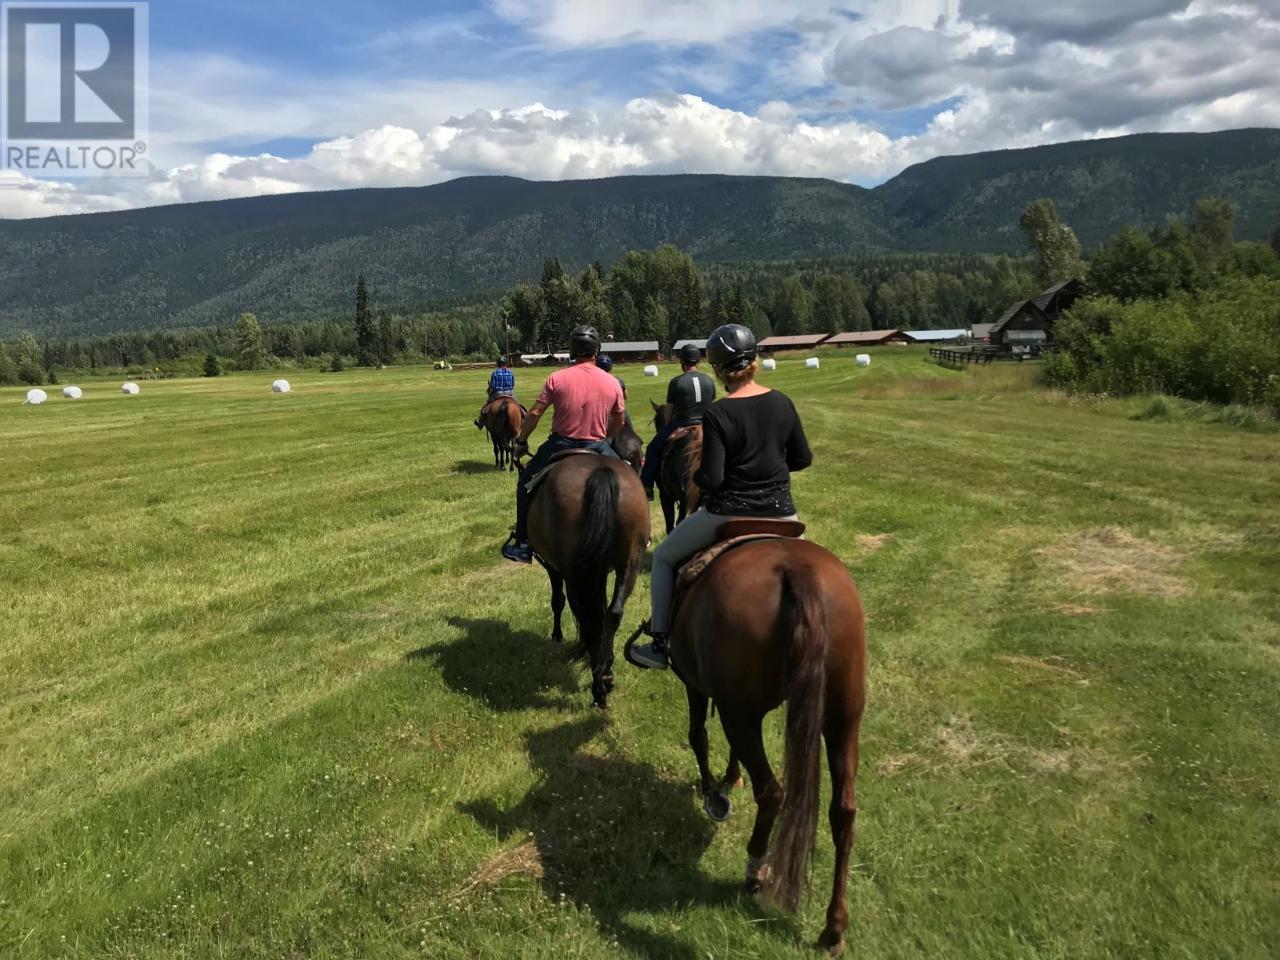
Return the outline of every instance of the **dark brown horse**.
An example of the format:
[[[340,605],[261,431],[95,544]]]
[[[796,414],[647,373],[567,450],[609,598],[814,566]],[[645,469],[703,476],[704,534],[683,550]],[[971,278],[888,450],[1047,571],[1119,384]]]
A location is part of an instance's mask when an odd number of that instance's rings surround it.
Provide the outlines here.
[[[630,465],[638,475],[642,469],[644,456],[644,445],[629,422],[610,438],[611,446],[621,459]]]
[[[626,602],[633,590],[650,536],[649,506],[637,474],[621,460],[591,454],[576,454],[555,462],[529,506],[529,537],[535,554],[545,568],[552,586],[553,640],[563,641],[561,619],[566,597],[577,624],[579,638],[591,665],[593,701],[603,709],[613,685],[614,640]],[[608,592],[608,575],[615,574],[611,599]]]
[[[686,685],[690,714],[689,742],[697,758],[705,807],[711,817],[724,820],[732,809],[727,794],[738,779],[739,762],[748,771],[757,805],[756,823],[748,844],[747,887],[794,911],[805,886],[807,862],[816,835],[820,790],[820,753],[823,739],[832,782],[832,799],[828,814],[836,855],[833,889],[819,943],[834,955],[843,949],[848,917],[844,896],[856,816],[855,781],[859,756],[859,730],[865,699],[866,648],[863,610],[855,584],[840,560],[822,547],[800,539],[772,539],[744,544],[722,555],[679,597],[670,640],[674,668]],[[786,700],[788,704],[785,729],[784,785],[778,785],[762,741],[762,719]],[[709,766],[706,719],[708,702],[716,704],[731,754],[725,778],[716,783]],[[781,820],[769,858],[771,833],[779,816]]]
[[[507,397],[498,397],[489,403],[484,409],[484,421],[487,433],[492,443],[496,466],[499,470],[506,469],[514,471],[516,467],[512,449],[512,442],[519,433],[527,410],[513,398]]]
[[[698,425],[691,428],[685,436],[669,441],[662,454],[662,464],[657,485],[667,533],[689,513],[697,509],[701,498],[701,492],[692,478],[700,464],[702,447],[702,426]],[[670,404],[660,405],[650,401],[654,411],[654,430],[661,430],[674,414],[674,406]]]

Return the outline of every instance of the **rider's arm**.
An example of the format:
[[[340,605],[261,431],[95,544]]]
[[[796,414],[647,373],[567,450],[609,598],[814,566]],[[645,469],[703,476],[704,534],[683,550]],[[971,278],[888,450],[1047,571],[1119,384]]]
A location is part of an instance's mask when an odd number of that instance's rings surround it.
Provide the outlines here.
[[[787,440],[786,449],[786,458],[787,466],[790,471],[795,472],[803,470],[812,464],[813,456],[806,437],[799,417],[793,408],[793,425]]]
[[[530,435],[534,432],[541,417],[549,405],[540,398],[531,408],[525,418],[516,441],[522,443],[527,443]]]
[[[607,436],[612,437],[620,431],[625,425],[625,412],[620,410],[611,412],[607,430]]]
[[[615,377],[615,392],[607,427],[607,436],[611,437],[617,434],[625,424],[625,395],[620,381]]]
[[[719,422],[715,417],[705,417],[703,423],[703,442],[701,463],[693,478],[698,487],[709,494],[720,488],[724,484],[725,470],[725,452],[723,436]]]
[[[666,399],[666,403],[671,404],[677,403],[678,397],[677,389],[676,385],[679,378],[677,377],[669,381]]]

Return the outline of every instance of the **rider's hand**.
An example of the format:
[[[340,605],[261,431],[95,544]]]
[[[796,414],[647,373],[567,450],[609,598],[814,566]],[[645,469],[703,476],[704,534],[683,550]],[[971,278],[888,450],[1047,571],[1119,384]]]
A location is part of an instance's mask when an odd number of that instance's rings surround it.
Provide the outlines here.
[[[529,451],[529,446],[527,440],[522,440],[517,438],[513,440],[513,453],[516,458],[520,458],[526,456]]]

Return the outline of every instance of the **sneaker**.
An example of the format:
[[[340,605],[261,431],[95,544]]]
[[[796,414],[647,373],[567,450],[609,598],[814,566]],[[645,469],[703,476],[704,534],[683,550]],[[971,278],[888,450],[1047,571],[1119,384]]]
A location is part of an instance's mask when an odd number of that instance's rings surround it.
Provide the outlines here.
[[[531,545],[527,542],[522,542],[511,539],[501,549],[502,556],[509,560],[520,563],[531,564],[533,560]]]
[[[646,669],[653,669],[666,670],[669,664],[666,635],[654,635],[649,643],[632,646],[628,653],[628,659],[633,665]]]

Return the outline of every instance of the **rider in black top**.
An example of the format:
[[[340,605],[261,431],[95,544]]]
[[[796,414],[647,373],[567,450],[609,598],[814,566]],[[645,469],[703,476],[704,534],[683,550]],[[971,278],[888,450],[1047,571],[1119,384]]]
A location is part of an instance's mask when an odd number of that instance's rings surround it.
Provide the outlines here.
[[[693,344],[685,344],[679,353],[683,373],[669,382],[666,402],[674,407],[673,416],[648,445],[641,479],[648,496],[652,499],[654,485],[660,473],[663,452],[668,439],[679,428],[701,422],[705,413],[716,398],[716,385],[711,378],[697,369],[702,357],[701,350]]]
[[[702,462],[693,479],[704,492],[703,508],[689,515],[654,549],[651,572],[651,620],[646,624],[652,642],[631,647],[627,657],[634,665],[665,670],[668,664],[666,640],[670,630],[677,569],[692,555],[714,543],[725,520],[740,517],[796,518],[790,490],[790,473],[808,468],[813,459],[794,405],[787,396],[756,384],[756,339],[743,325],[729,324],[716,329],[708,340],[708,358],[730,395],[712,406],[704,415]]]

